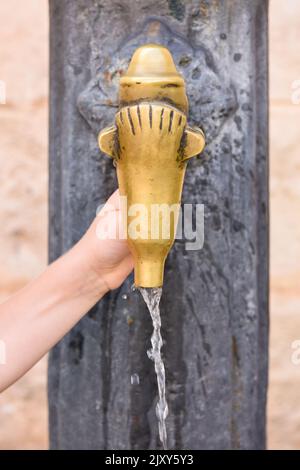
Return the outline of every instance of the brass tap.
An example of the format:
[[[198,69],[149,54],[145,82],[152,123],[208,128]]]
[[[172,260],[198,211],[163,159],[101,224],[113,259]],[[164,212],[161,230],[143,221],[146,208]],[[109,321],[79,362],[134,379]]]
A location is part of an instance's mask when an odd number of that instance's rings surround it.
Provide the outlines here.
[[[135,285],[142,287],[158,287],[163,285],[164,262],[175,239],[183,183],[187,160],[203,151],[205,144],[204,132],[199,128],[190,128],[187,123],[188,104],[183,77],[178,73],[171,55],[167,48],[154,44],[150,44],[138,48],[133,55],[127,71],[120,79],[119,102],[120,106],[115,118],[115,124],[101,131],[98,138],[100,149],[114,159],[116,166],[120,195],[127,197],[127,236],[129,247],[135,260]],[[140,234],[134,236],[130,227],[136,213],[129,208],[142,206],[147,216],[147,222]],[[158,208],[162,206],[174,209],[169,212],[172,220],[167,222]],[[153,237],[153,228],[154,212],[160,226]],[[170,225],[167,236],[164,230],[166,223]]]

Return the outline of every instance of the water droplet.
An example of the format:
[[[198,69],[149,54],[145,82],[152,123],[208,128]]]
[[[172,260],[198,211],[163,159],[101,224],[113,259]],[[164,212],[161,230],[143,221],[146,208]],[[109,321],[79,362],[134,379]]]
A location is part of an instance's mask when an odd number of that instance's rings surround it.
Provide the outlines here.
[[[99,410],[101,406],[101,402],[98,400],[96,400],[95,404],[96,410]]]
[[[97,217],[105,205],[105,203],[102,203],[98,205],[96,209],[96,215]]]
[[[154,360],[153,353],[151,349],[147,351],[148,358],[151,360]]]
[[[139,385],[140,381],[139,375],[136,373],[135,373],[131,375],[131,384],[134,385]]]
[[[130,316],[127,317],[127,322],[128,326],[130,326],[134,323],[134,319]]]

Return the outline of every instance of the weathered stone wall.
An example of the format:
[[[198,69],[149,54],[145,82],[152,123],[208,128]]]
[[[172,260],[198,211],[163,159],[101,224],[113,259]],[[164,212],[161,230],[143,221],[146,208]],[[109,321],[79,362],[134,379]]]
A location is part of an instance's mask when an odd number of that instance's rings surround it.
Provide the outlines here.
[[[118,77],[138,45],[152,42],[163,44],[171,50],[177,66],[186,80],[190,106],[189,121],[203,128],[208,138],[203,156],[188,163],[182,202],[205,204],[205,242],[202,250],[186,252],[184,243],[177,240],[167,260],[161,308],[169,408],[168,429],[169,447],[176,449],[255,449],[265,447],[265,404],[267,375],[268,309],[268,173],[267,66],[267,0],[236,0],[225,2],[212,0],[119,2],[112,0],[51,0],[50,177],[50,256],[53,260],[75,243],[91,222],[97,207],[115,188],[115,172],[111,161],[99,153],[96,138],[97,132],[112,121],[115,111]],[[49,377],[49,408],[51,447],[63,449],[160,449],[155,411],[157,388],[153,367],[146,354],[151,332],[151,322],[145,306],[137,292],[130,292],[131,278],[117,291],[111,292],[55,347],[50,356]],[[139,374],[139,386],[130,385],[131,374]]]

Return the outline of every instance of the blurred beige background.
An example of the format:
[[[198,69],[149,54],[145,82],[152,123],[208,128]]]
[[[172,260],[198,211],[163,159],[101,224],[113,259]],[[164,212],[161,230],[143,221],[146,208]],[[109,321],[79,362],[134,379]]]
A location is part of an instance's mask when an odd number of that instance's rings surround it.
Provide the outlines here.
[[[43,270],[46,265],[47,253],[47,130],[48,94],[48,0],[0,0],[1,36],[0,47],[0,79],[6,83],[7,100],[5,105],[0,104],[0,186],[1,190],[0,207],[0,302],[6,298]],[[300,0],[270,0],[270,185],[271,207],[271,325],[270,348],[270,382],[268,406],[268,448],[273,449],[300,449],[300,364],[292,364],[292,343],[300,338],[300,291],[299,287],[300,269],[300,167],[299,152],[300,128],[300,104],[292,104],[292,85],[295,80],[300,80]],[[44,359],[19,382],[0,395],[0,449],[47,449],[46,360]]]

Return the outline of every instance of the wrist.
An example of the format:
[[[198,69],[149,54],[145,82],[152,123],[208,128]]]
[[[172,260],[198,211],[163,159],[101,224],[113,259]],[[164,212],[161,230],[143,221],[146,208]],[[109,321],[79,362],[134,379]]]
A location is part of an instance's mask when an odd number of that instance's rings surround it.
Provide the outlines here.
[[[109,291],[109,288],[100,273],[96,272],[93,268],[89,260],[85,255],[85,253],[77,243],[73,248],[57,261],[57,263],[61,263],[62,269],[62,277],[63,281],[61,287],[65,296],[71,296],[74,298],[80,298],[93,305]]]

